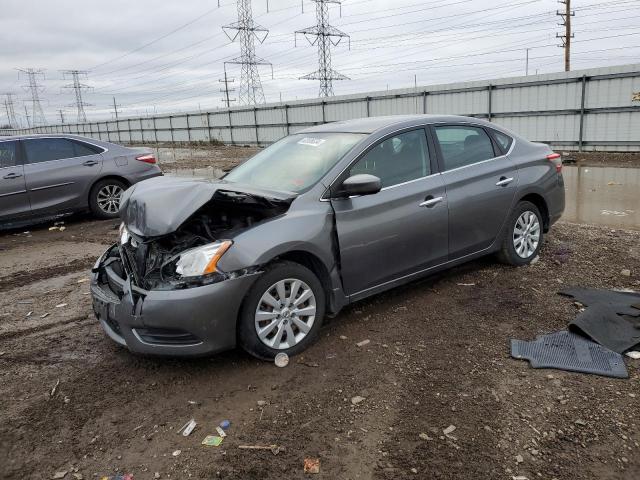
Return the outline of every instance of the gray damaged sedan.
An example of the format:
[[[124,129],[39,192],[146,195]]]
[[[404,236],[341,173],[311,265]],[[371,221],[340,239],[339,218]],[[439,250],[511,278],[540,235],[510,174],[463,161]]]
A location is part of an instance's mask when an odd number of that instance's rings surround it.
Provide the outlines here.
[[[528,264],[539,253],[544,235],[565,209],[561,158],[546,145],[530,142],[496,125],[474,118],[426,115],[359,119],[316,126],[286,137],[268,147],[218,181],[195,180],[160,177],[134,185],[123,194],[120,212],[122,223],[119,242],[104,253],[94,267],[91,288],[95,313],[107,334],[118,343],[139,354],[202,355],[230,349],[237,345],[259,358],[270,359],[280,352],[295,354],[307,348],[317,335],[325,316],[334,316],[346,305],[410,281],[487,254],[496,253],[502,261],[516,266]]]

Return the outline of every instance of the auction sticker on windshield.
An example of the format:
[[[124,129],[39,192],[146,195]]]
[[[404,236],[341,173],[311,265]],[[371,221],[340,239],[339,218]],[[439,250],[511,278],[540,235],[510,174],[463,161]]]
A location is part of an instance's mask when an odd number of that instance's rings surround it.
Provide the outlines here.
[[[316,147],[320,145],[325,142],[325,139],[321,139],[315,138],[306,137],[297,142],[297,143],[302,145],[306,145]]]

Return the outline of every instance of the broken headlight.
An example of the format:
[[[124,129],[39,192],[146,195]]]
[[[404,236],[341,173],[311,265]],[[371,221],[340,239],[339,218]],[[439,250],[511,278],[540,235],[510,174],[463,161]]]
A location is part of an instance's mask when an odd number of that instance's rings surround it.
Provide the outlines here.
[[[189,249],[179,254],[175,264],[175,272],[182,277],[194,277],[201,276],[213,273],[217,271],[217,262],[233,243],[228,240],[213,243]]]

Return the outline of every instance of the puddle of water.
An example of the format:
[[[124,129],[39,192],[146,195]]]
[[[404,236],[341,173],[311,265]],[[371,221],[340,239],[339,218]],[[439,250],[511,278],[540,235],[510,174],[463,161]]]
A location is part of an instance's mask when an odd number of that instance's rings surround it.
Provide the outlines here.
[[[563,171],[566,190],[566,206],[562,220],[571,222],[593,224],[619,228],[640,229],[640,168],[606,167],[586,167],[564,166]]]
[[[640,168],[612,167],[586,167],[564,166],[563,170],[566,192],[566,206],[562,220],[571,222],[601,225],[616,228],[640,229]],[[224,173],[221,169],[212,167],[205,168],[165,170],[167,175],[173,176],[215,179],[221,177]]]

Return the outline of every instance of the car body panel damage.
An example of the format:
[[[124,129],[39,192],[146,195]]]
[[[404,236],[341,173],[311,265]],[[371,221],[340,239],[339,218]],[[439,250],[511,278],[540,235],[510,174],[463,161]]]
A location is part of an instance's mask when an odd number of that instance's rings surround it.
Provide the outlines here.
[[[288,192],[279,192],[257,189],[247,186],[235,184],[228,184],[223,181],[214,182],[205,180],[183,179],[172,177],[158,177],[133,186],[124,193],[121,200],[120,216],[130,232],[138,236],[146,238],[166,235],[175,231],[198,210],[211,200],[217,192],[226,192],[230,200],[235,199],[236,203],[246,202],[250,199],[259,204],[269,207],[288,205],[295,198],[295,194]]]

